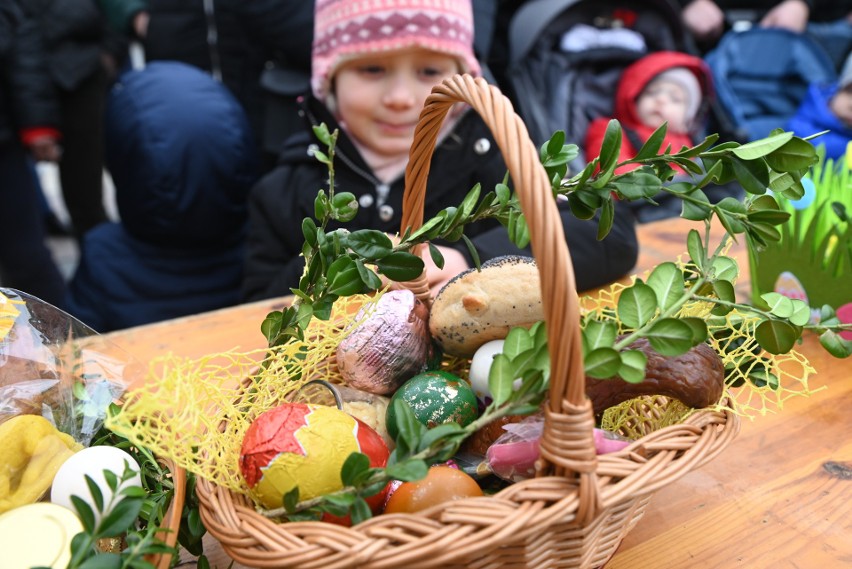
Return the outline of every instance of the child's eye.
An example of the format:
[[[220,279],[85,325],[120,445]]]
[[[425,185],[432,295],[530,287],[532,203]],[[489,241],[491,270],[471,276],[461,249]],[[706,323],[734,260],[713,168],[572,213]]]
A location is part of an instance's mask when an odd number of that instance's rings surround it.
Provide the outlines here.
[[[385,67],[377,64],[373,64],[371,65],[365,65],[358,68],[359,73],[372,76],[379,75],[385,71]]]

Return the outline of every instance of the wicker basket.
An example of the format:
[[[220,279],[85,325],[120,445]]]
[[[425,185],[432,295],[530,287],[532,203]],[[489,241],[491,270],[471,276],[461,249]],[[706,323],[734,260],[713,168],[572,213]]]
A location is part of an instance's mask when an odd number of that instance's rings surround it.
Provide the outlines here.
[[[530,229],[532,247],[541,276],[541,287],[551,356],[551,383],[541,450],[544,467],[540,477],[514,484],[493,496],[445,503],[416,514],[380,515],[352,528],[319,522],[275,523],[257,513],[251,500],[201,479],[196,486],[204,525],[235,561],[258,568],[339,569],[357,567],[368,569],[463,568],[590,568],[605,565],[629,530],[636,524],[653,493],[719,454],[738,432],[738,418],[731,413],[699,411],[682,423],[647,434],[620,452],[596,457],[593,439],[594,418],[585,390],[578,303],[570,257],[549,182],[522,121],[515,114],[507,98],[482,80],[459,74],[436,87],[428,99],[417,126],[407,171],[402,228],[422,225],[424,196],[431,158],[442,121],[453,104],[464,101],[480,114],[490,128],[505,158]],[[429,295],[421,281],[419,293]]]

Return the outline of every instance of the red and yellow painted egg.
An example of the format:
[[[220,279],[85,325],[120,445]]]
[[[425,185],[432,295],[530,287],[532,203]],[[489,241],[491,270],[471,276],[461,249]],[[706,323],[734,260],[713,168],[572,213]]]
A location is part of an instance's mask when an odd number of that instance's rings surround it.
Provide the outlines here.
[[[307,500],[339,490],[343,487],[340,475],[342,465],[352,452],[360,452],[368,456],[372,467],[384,467],[390,453],[381,436],[363,422],[336,408],[302,403],[287,403],[263,413],[254,420],[245,434],[239,461],[242,474],[256,500],[269,509],[282,508],[284,495],[299,486],[299,500]],[[376,497],[376,501],[380,504],[383,498]]]

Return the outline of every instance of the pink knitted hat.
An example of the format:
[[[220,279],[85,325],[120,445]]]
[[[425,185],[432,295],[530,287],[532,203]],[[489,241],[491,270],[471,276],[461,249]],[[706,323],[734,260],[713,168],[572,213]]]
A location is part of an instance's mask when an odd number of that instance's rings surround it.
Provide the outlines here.
[[[338,67],[346,60],[366,54],[407,48],[415,46],[455,56],[464,71],[475,76],[480,75],[480,66],[473,52],[473,20],[470,0],[316,0],[312,64],[312,89],[317,98],[324,101],[328,94],[330,81]]]

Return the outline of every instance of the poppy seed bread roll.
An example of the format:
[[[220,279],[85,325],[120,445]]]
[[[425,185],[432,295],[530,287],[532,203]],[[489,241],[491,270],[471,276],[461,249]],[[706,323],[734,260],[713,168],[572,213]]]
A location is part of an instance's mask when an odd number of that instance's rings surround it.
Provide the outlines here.
[[[533,258],[520,256],[501,256],[483,263],[480,271],[474,268],[461,273],[445,285],[434,300],[431,310],[429,325],[432,337],[446,354],[463,357],[471,357],[480,346],[491,340],[505,338],[511,328],[518,326],[530,327],[534,323],[544,319],[540,288],[539,273]]]

